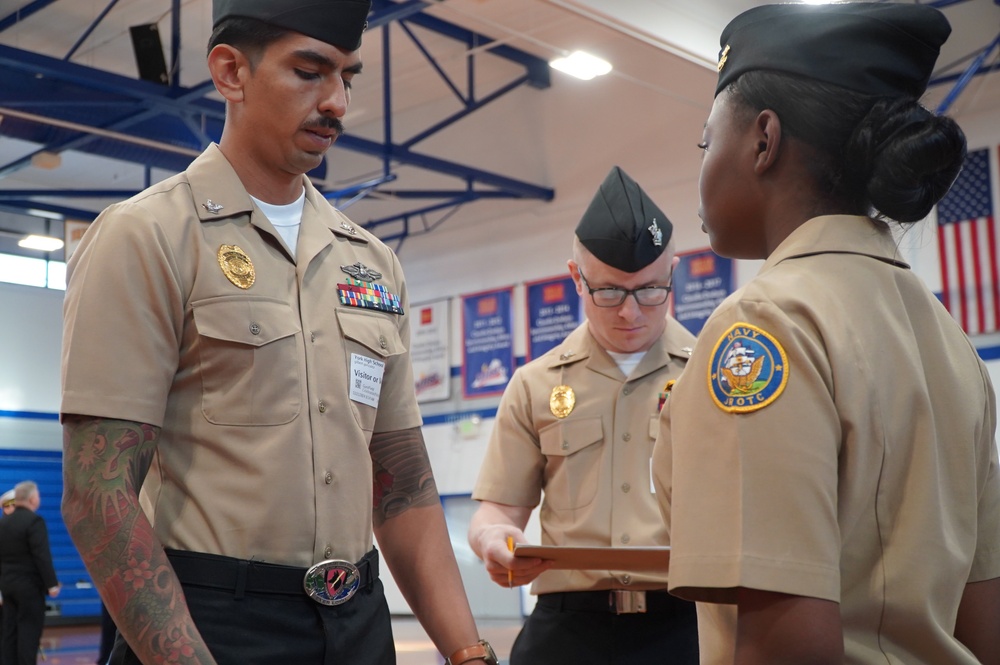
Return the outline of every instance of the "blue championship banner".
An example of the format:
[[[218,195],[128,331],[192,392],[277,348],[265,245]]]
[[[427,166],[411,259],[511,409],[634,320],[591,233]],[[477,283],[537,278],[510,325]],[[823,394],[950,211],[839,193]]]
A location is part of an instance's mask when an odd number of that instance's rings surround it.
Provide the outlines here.
[[[733,290],[733,263],[731,259],[721,257],[707,249],[693,252],[678,253],[680,260],[673,274],[674,317],[693,334],[697,335],[712,312]]]
[[[527,329],[528,348],[526,360],[537,358],[561,343],[580,324],[580,301],[572,278],[568,276],[526,283]]]
[[[463,330],[463,361],[462,365],[463,397],[470,398],[501,394],[513,373],[514,359],[512,321],[512,302],[513,286],[503,289],[462,296]]]

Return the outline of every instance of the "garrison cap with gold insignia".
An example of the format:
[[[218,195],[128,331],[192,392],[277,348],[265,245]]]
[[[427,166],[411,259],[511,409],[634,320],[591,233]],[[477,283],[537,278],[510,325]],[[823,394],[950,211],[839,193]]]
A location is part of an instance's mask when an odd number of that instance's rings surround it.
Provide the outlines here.
[[[213,0],[213,26],[217,27],[223,20],[232,17],[243,17],[256,19],[272,25],[301,33],[345,50],[354,51],[360,47],[363,33],[367,25],[367,18],[371,5],[371,0]]]
[[[739,15],[723,30],[720,41],[719,77],[716,95],[745,72],[756,70],[768,70],[802,77],[840,86],[863,94],[919,98],[925,90],[941,47],[951,32],[950,24],[940,11],[927,5],[913,4],[853,2],[820,5],[782,4],[758,6]]]
[[[672,235],[672,225],[667,217],[634,180],[619,167],[615,165],[608,174],[579,222],[575,232],[583,246],[602,262],[619,270],[630,273],[637,272],[656,260],[666,248]]]

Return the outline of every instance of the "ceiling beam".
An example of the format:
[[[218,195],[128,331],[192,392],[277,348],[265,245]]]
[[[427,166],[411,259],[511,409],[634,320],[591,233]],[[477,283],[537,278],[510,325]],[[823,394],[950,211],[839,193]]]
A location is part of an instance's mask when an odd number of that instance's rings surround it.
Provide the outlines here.
[[[58,0],[35,0],[24,6],[18,9],[6,16],[0,19],[0,33],[37,12],[42,10]]]
[[[9,116],[0,126],[1,134],[37,143],[41,151],[75,150],[176,172],[210,141],[219,141],[225,117],[225,104],[205,96],[215,88],[210,80],[191,87],[165,86],[0,44],[0,113]],[[471,89],[463,109],[400,145],[388,138],[380,142],[348,134],[338,137],[337,147],[382,159],[386,170],[380,179],[325,194],[332,198],[353,194],[377,193],[397,178],[393,168],[408,165],[459,179],[466,189],[437,190],[421,196],[411,189],[397,192],[399,199],[447,197],[452,205],[487,198],[526,198],[549,201],[555,197],[552,189],[413,150],[415,141],[440,131],[524,83],[540,89],[550,86],[548,62],[481,34],[421,12],[437,2],[426,0],[375,0],[368,27],[384,26],[401,21],[462,42],[480,57],[500,57],[523,66],[525,73],[510,83],[476,101]],[[86,192],[54,188],[47,190],[19,190],[0,195],[4,207],[27,206],[91,218],[95,213],[34,201],[34,197],[110,198],[131,193],[108,189]],[[0,30],[56,2],[52,0],[38,0],[0,21]],[[30,163],[30,154],[0,168],[0,178]],[[427,214],[432,205],[402,215]],[[312,178],[324,178],[326,161],[322,172],[309,173]],[[174,12],[179,13],[179,0],[172,0]]]

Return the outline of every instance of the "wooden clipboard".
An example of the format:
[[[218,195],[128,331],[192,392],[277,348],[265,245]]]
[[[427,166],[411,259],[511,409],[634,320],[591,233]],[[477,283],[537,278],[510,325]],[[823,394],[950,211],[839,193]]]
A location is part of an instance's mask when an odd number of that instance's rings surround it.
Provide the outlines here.
[[[614,548],[610,547],[539,546],[520,543],[515,545],[513,552],[516,557],[537,558],[553,561],[552,569],[589,570],[597,570],[663,572],[668,571],[670,547],[666,546]]]

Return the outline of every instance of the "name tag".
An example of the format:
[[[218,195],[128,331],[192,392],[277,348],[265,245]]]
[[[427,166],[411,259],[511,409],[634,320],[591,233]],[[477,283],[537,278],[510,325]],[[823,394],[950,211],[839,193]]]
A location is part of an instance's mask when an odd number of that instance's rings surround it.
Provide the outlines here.
[[[379,401],[385,365],[383,361],[352,353],[349,379],[350,383],[349,397],[353,401],[377,408]]]

